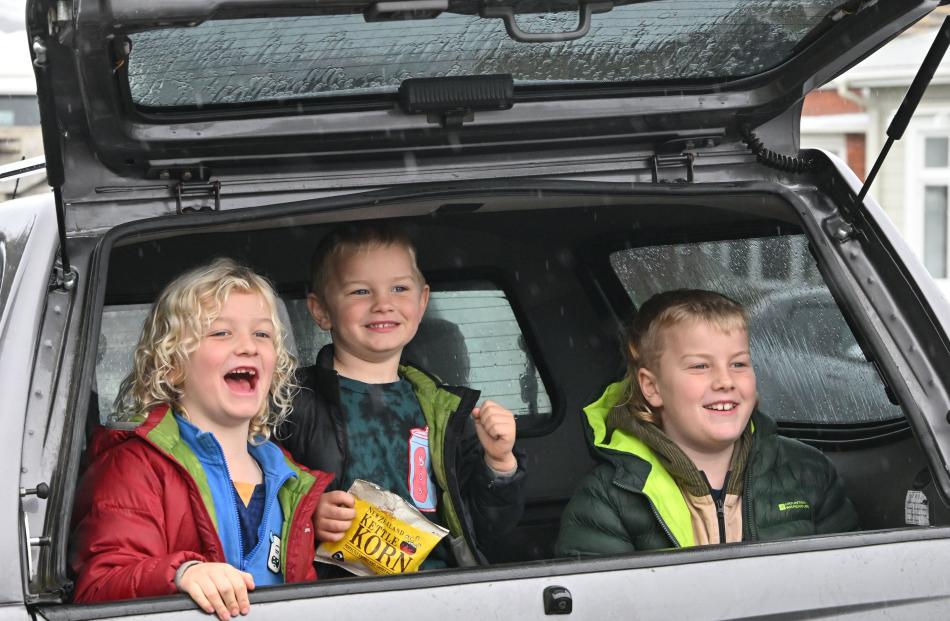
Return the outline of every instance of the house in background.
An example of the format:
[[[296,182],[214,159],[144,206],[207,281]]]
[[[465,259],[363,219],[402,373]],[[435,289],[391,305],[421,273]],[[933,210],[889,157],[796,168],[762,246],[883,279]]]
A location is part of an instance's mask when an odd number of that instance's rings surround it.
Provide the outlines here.
[[[886,141],[886,130],[932,43],[943,19],[950,14],[950,7],[942,7],[915,27],[896,38],[869,58],[807,97],[804,104],[801,123],[801,144],[803,148],[822,148],[834,153],[846,162],[863,181]],[[886,211],[948,297],[950,293],[950,146],[950,56],[949,52],[939,67],[903,138],[894,144],[869,192]]]
[[[0,66],[0,165],[27,158],[43,155],[43,146],[35,83],[25,31],[9,33],[0,32],[0,56],[4,61]],[[50,191],[44,175],[33,175],[21,179],[19,183],[0,181],[0,200],[11,198],[15,191],[18,196]]]

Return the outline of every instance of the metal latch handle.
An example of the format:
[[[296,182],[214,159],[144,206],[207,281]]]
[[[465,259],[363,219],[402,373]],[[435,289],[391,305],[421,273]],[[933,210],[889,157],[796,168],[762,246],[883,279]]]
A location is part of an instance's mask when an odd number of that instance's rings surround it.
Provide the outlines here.
[[[578,11],[578,25],[575,30],[563,32],[526,32],[518,26],[512,6],[508,5],[483,5],[480,10],[480,17],[485,18],[498,18],[502,19],[509,37],[516,41],[524,43],[557,42],[576,40],[586,35],[590,31],[592,14],[606,12],[613,9],[613,2],[584,2],[580,4]]]

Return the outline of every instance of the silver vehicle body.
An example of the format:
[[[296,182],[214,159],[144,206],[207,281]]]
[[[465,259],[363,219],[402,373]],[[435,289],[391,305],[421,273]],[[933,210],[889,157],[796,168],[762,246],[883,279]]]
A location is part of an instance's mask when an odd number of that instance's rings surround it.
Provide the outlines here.
[[[738,220],[764,213],[779,220],[795,217],[833,293],[900,405],[910,429],[893,454],[917,453],[905,464],[893,465],[896,479],[926,466],[932,475],[928,498],[950,498],[950,374],[946,374],[950,308],[881,208],[869,197],[856,213],[844,198],[858,193],[862,184],[834,155],[816,151],[805,154],[821,163],[821,173],[780,171],[760,163],[729,129],[691,147],[688,164],[677,147],[669,167],[659,165],[655,144],[635,135],[598,141],[575,137],[551,149],[537,136],[524,147],[513,137],[504,157],[482,157],[477,149],[451,158],[418,147],[345,158],[317,145],[309,155],[321,165],[254,171],[236,165],[218,172],[220,209],[200,211],[212,201],[208,188],[176,197],[176,170],[191,170],[225,156],[216,151],[262,132],[297,149],[308,138],[338,136],[357,145],[360,133],[424,131],[432,125],[423,117],[380,111],[147,124],[89,114],[90,124],[114,122],[119,129],[94,148],[88,136],[62,135],[64,227],[71,271],[63,271],[53,194],[17,199],[0,205],[0,407],[5,428],[0,440],[0,493],[11,499],[0,516],[0,619],[205,618],[184,596],[92,605],[68,604],[65,537],[78,469],[89,393],[94,389],[99,324],[109,283],[154,279],[149,271],[118,273],[109,256],[118,249],[199,233],[256,233],[366,218],[414,218],[424,226],[448,205],[477,203],[486,219],[510,213],[556,217],[560,211],[631,208],[646,211],[692,205],[723,210]],[[260,590],[251,596],[253,618],[426,619],[545,618],[545,589],[562,586],[572,594],[573,618],[701,619],[746,618],[940,619],[950,611],[950,524],[934,506],[934,527],[880,529],[776,542],[755,542],[599,559],[547,559],[386,578],[321,582]],[[541,117],[555,124],[623,116],[635,108],[647,117],[687,119],[705,109],[715,119],[747,111],[753,98],[771,101],[775,84],[748,91],[689,94],[673,99],[653,95],[526,102],[506,111],[478,112],[472,128],[504,134]],[[797,152],[797,101],[937,5],[916,1],[912,10],[804,79],[788,110],[758,118],[757,134],[778,150]],[[530,434],[521,442],[529,455],[538,499],[581,477],[547,444],[556,436],[582,433],[578,420],[547,433]],[[128,145],[153,141],[159,153],[137,174],[105,160]],[[583,395],[552,398],[560,410],[578,411]],[[52,35],[46,43],[51,58],[74,45],[64,34],[55,53]],[[80,13],[60,20],[75,23],[77,37],[88,24]],[[173,156],[179,143],[197,148],[195,157]],[[91,70],[77,51],[78,74]],[[202,143],[226,137],[224,147]],[[89,2],[91,12],[110,5]],[[674,144],[678,130],[664,129]]]

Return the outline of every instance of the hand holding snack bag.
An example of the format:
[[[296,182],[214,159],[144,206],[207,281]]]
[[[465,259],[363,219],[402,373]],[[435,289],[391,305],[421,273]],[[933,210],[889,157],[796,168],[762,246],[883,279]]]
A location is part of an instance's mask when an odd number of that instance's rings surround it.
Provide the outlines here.
[[[315,561],[335,564],[359,576],[397,574],[417,571],[424,560],[446,534],[448,530],[427,520],[417,509],[395,494],[367,481],[356,480],[347,492],[356,498],[354,505],[355,517],[341,539],[335,542],[325,541],[316,549]]]

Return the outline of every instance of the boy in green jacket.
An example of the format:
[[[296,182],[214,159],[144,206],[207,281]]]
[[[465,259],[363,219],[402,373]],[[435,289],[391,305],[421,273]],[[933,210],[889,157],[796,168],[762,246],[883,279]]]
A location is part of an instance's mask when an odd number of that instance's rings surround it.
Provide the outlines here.
[[[627,335],[627,375],[622,381],[608,386],[602,398],[585,408],[594,446],[603,461],[584,480],[563,514],[556,552],[562,556],[594,556],[675,547],[812,535],[856,530],[856,514],[830,461],[820,451],[776,434],[775,422],[756,411],[756,383],[750,356],[746,313],[740,304],[717,293],[698,290],[676,290],[655,295],[640,307]]]

